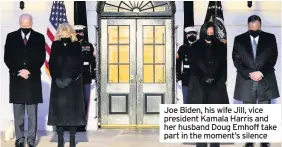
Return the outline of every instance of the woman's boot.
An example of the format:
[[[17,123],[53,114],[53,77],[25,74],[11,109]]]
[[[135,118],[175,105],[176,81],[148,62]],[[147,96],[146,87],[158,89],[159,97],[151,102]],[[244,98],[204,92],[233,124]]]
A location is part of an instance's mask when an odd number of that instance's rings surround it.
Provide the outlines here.
[[[76,142],[75,140],[76,130],[78,128],[74,127],[70,127],[70,147],[76,147]]]
[[[58,147],[64,147],[64,128],[62,127],[57,127],[58,141]]]

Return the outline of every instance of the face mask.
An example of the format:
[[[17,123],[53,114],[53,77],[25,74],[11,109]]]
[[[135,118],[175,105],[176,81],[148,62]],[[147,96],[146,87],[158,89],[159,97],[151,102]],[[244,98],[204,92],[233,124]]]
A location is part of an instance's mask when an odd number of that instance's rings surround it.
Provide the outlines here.
[[[26,36],[31,30],[31,28],[21,28],[21,30]]]
[[[194,42],[196,40],[196,36],[192,35],[188,37],[188,39],[190,42]]]
[[[63,43],[67,43],[71,42],[71,39],[68,37],[64,38],[61,38],[61,40]]]
[[[215,39],[215,35],[207,35],[206,38],[207,41],[211,41]]]
[[[261,30],[252,31],[254,30],[249,30],[250,35],[255,38],[256,37],[259,35],[260,31]]]
[[[84,36],[77,34],[76,36],[79,41],[84,39]]]

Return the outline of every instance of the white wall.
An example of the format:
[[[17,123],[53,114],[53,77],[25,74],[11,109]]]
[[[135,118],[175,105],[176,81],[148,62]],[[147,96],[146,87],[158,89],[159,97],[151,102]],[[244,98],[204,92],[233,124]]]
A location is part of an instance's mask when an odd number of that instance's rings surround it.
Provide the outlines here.
[[[97,43],[97,33],[96,28],[98,27],[97,20],[97,14],[96,10],[97,6],[96,7],[97,3],[96,1],[88,1],[86,2],[87,20],[87,25],[89,41],[91,43],[94,45]],[[97,101],[94,101],[97,95],[96,94],[96,88],[93,84],[91,87],[91,95],[89,107],[89,112],[87,129],[90,130],[97,130],[98,128],[98,117],[97,119],[98,112],[97,105]],[[95,46],[94,47],[95,49]]]
[[[175,45],[176,49],[175,50],[176,52],[183,43],[184,27],[184,10],[183,1],[176,1],[175,3],[176,7],[175,20],[175,27],[177,27],[177,29],[175,31]],[[176,85],[176,89],[175,87],[177,94],[176,92],[176,97],[177,99],[175,101],[176,104],[181,104],[183,103],[183,99],[181,81],[179,81]]]
[[[262,30],[275,34],[277,42],[279,56],[275,67],[276,71],[276,76],[278,81],[278,85],[281,92],[281,1],[253,1],[253,6],[250,8],[247,7],[247,1],[237,1],[233,2],[229,1],[222,2],[223,8],[223,12],[225,21],[224,21],[227,32],[228,50],[228,75],[227,88],[229,96],[230,102],[233,102],[233,97],[235,85],[236,74],[236,70],[233,64],[232,57],[232,53],[234,37],[238,35],[247,31],[247,20],[249,16],[255,14],[261,17],[262,21]],[[199,26],[203,24],[206,14],[208,3],[208,1],[195,1],[194,4],[194,20],[195,26]],[[272,102],[280,103],[280,98]],[[235,103],[239,103],[236,100]]]
[[[97,15],[98,15],[96,11],[97,6],[97,2],[95,1],[88,1],[86,2],[87,18],[87,23],[89,42],[94,43],[92,44],[97,43],[96,39],[97,35],[96,37],[97,32],[96,31],[96,27],[98,27],[98,22],[97,22],[98,20]]]
[[[1,16],[1,37],[0,41],[1,41],[0,45],[1,53],[0,61],[1,69],[1,81],[0,114],[1,117],[0,124],[1,122],[0,129],[3,129],[7,124],[7,120],[13,119],[13,113],[12,106],[9,102],[9,77],[8,70],[3,60],[4,46],[5,41],[7,33],[17,30],[19,28],[18,21],[19,16],[24,13],[30,13],[33,17],[33,29],[45,35],[46,39],[47,38],[46,34],[47,26],[52,5],[52,1],[42,1],[38,2],[34,1],[25,1],[25,9],[20,11],[19,5],[19,1],[2,1],[0,4],[2,6],[0,14]],[[44,68],[42,68],[42,76],[43,96],[44,104],[39,104],[38,109],[38,130],[52,130],[53,127],[47,126],[47,117],[49,106],[50,79],[45,74]],[[66,10],[69,23],[73,24],[74,21],[73,16],[73,1],[65,1]]]

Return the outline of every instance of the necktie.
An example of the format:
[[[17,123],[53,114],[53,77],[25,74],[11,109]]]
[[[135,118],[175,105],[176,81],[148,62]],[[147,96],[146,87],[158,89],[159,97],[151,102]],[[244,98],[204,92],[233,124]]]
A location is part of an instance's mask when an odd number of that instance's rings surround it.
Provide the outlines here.
[[[255,60],[256,56],[257,44],[254,38],[253,37],[252,46],[254,58]]]
[[[24,39],[24,43],[26,46],[27,42],[27,39],[25,34]]]

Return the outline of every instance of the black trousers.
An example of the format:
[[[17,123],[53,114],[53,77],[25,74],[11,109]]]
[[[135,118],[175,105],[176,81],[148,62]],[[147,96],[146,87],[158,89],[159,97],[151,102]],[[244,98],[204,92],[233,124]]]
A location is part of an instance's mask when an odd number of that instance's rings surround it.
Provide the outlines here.
[[[205,90],[204,98],[202,104],[209,104],[209,102],[208,97],[211,91],[211,88],[209,87],[205,87],[204,92]],[[207,147],[208,143],[196,143],[196,147]],[[220,147],[220,143],[210,143],[210,147]]]
[[[196,143],[196,147],[207,147],[207,143]],[[219,147],[220,145],[220,143],[210,143],[210,147]]]
[[[259,96],[258,93],[258,82],[253,82],[252,93],[252,101],[243,101],[243,104],[270,104],[271,102],[271,100],[266,100],[260,101],[262,100],[257,100],[259,99],[258,96]]]
[[[14,117],[14,121],[16,140],[16,145],[20,143],[21,143],[25,144],[24,127],[25,113],[25,109],[27,110],[28,120],[28,131],[27,140],[27,144],[35,146],[35,143],[37,131],[37,116],[38,104],[29,104],[31,105],[25,104],[13,104]]]
[[[75,126],[56,126],[57,134],[59,135],[63,135],[64,133],[65,128],[68,128],[70,132],[70,135],[75,135],[77,130],[77,127]]]
[[[271,100],[258,100],[258,82],[254,82],[253,84],[252,91],[252,101],[243,101],[243,104],[270,104],[271,102]],[[249,144],[251,144],[250,142]]]

